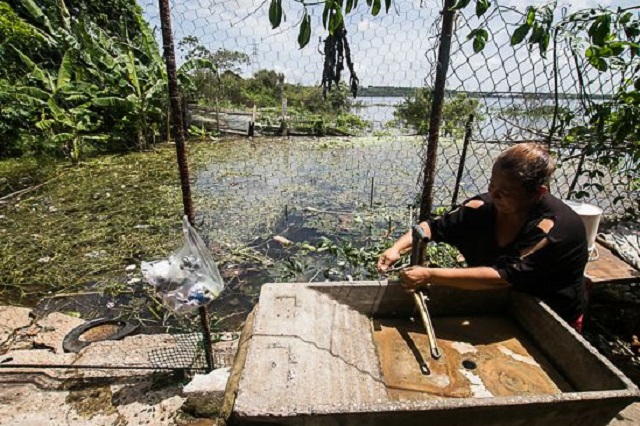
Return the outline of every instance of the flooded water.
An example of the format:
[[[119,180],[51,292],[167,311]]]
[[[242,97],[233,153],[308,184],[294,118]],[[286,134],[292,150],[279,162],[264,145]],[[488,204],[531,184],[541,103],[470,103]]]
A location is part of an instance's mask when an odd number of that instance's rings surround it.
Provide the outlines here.
[[[553,123],[554,100],[550,98],[516,97],[508,97],[491,97],[469,98],[478,103],[476,112],[480,115],[473,126],[473,139],[482,141],[507,139],[514,140],[541,139],[540,135],[547,135]],[[358,97],[351,112],[370,122],[370,133],[385,131],[395,134],[415,134],[416,130],[406,126],[396,120],[395,113],[399,105],[404,101],[404,97]],[[579,116],[582,107],[577,99],[558,99],[559,113],[564,109],[569,109]],[[447,117],[446,110],[443,116],[444,121],[452,117]],[[448,96],[445,102],[452,98]]]
[[[295,225],[289,232],[300,233],[305,226],[316,229],[313,233],[320,234],[348,232],[359,223],[343,223],[345,215],[374,212],[384,214],[388,211],[404,210],[414,201],[418,191],[417,179],[422,165],[420,154],[423,138],[371,138],[318,139],[294,139],[262,138],[256,141],[234,140],[217,144],[215,150],[204,153],[208,158],[199,159],[206,165],[196,172],[195,191],[198,202],[198,219],[210,240],[226,240],[247,243],[262,238],[268,238]],[[306,236],[289,234],[295,237]]]
[[[216,313],[221,328],[237,328],[257,301],[261,286],[268,282],[294,282],[362,280],[378,279],[375,262],[382,251],[409,228],[417,215],[416,207],[421,191],[420,173],[423,168],[424,137],[419,136],[356,137],[354,138],[235,138],[194,146],[191,157],[192,189],[198,230],[212,252],[228,288],[209,308]],[[41,312],[59,311],[78,312],[85,318],[133,314],[148,322],[148,330],[175,324],[139,284],[131,291],[112,296],[97,289],[93,294],[89,292],[81,297],[53,297],[39,304]],[[492,162],[506,144],[471,144],[461,178],[458,202],[486,190]],[[441,138],[434,192],[434,206],[450,206],[459,165],[462,140]],[[551,191],[561,196],[568,186],[576,163],[565,162]],[[605,177],[600,180],[608,189],[616,184]],[[605,190],[596,196],[605,199],[609,195]],[[596,197],[592,202],[606,208],[600,201]],[[283,238],[284,243],[274,241],[275,236]]]

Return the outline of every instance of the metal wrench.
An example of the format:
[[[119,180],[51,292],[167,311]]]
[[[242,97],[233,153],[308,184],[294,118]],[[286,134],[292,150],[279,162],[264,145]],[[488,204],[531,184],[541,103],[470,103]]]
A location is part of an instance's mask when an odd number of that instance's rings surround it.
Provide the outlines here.
[[[436,337],[426,303],[429,299],[425,291],[420,290],[416,290],[413,294],[414,301],[419,312],[428,337],[430,350],[431,355],[433,359],[438,359],[442,356],[438,347]],[[418,265],[422,264],[424,253],[424,246],[429,240],[423,228],[419,225],[414,225],[412,229],[412,242],[411,265]]]

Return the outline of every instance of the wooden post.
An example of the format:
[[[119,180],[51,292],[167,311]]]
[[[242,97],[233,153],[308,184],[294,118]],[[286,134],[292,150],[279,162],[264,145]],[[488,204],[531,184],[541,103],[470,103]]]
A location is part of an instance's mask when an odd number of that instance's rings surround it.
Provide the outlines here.
[[[220,129],[219,110],[219,104],[218,97],[216,94],[215,101],[216,108],[215,106],[216,118],[216,129],[219,136],[220,133]]]
[[[255,102],[253,106],[252,116],[251,120],[249,124],[248,135],[249,137],[253,137],[255,132],[255,125],[257,110]]]

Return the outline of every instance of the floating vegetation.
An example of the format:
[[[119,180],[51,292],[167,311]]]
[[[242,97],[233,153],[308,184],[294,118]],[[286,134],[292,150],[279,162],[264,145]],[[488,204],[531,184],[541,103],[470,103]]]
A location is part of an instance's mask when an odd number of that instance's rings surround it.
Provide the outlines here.
[[[375,262],[382,250],[407,229],[410,219],[408,205],[413,203],[417,192],[416,175],[422,164],[418,154],[423,138],[258,139],[218,139],[213,143],[190,143],[189,156],[197,227],[210,248],[228,287],[212,305],[214,326],[232,328],[240,324],[256,300],[261,285],[267,282],[376,279]],[[141,280],[139,262],[164,258],[182,244],[181,228],[182,206],[174,146],[167,145],[150,152],[95,157],[74,166],[53,162],[41,167],[33,160],[0,161],[5,178],[2,197],[25,189],[29,190],[9,197],[0,207],[0,233],[2,240],[0,262],[0,303],[36,306],[42,311],[61,311],[88,319],[104,316],[140,319],[149,331],[156,327],[192,327],[190,320],[170,315]],[[273,237],[279,235],[291,242],[286,246]]]
[[[515,104],[501,109],[500,113],[505,116],[511,116],[516,117],[520,116],[533,118],[552,117],[556,112],[556,105],[535,105],[531,106],[523,104]],[[569,112],[569,108],[562,106],[558,106],[557,113],[559,116]]]
[[[62,163],[47,169],[47,176],[37,176],[34,181],[52,181],[36,190],[11,197],[1,209],[0,232],[4,236],[0,261],[1,298],[3,302],[33,304],[47,294],[60,291],[75,292],[85,288],[89,282],[98,289],[107,289],[127,279],[127,265],[139,265],[140,260],[163,255],[178,242],[179,230],[178,226],[181,209],[174,156],[172,149],[160,149],[154,152],[100,157],[69,167]],[[14,167],[11,179],[24,174],[24,168]]]

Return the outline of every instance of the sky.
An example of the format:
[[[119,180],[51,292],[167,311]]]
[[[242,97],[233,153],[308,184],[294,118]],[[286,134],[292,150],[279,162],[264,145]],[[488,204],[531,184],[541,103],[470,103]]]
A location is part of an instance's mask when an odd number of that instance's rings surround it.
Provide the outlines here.
[[[204,46],[213,51],[220,48],[244,52],[251,58],[251,64],[243,69],[243,75],[248,76],[259,69],[270,69],[284,73],[286,82],[309,85],[321,83],[323,59],[320,40],[328,35],[321,22],[322,6],[310,6],[308,10],[312,17],[312,41],[303,49],[299,49],[297,42],[299,24],[303,11],[302,3],[291,0],[282,0],[286,21],[277,29],[272,29],[268,17],[269,0],[172,0],[172,24],[176,43],[188,35],[196,36]],[[345,18],[355,70],[362,86],[422,86],[427,81],[431,81],[437,43],[437,21],[443,2],[435,0],[395,0],[388,13],[382,11],[375,18],[370,14],[365,0],[360,0],[357,9]],[[450,89],[513,91],[548,91],[553,81],[552,54],[543,59],[535,48],[531,53],[524,47],[515,50],[509,46],[509,36],[522,17],[511,12],[499,13],[492,7],[486,23],[473,16],[473,3],[456,22],[448,84]],[[483,23],[493,36],[482,53],[474,55],[470,42],[464,42],[468,33]],[[566,91],[575,90],[575,80],[569,78],[569,66],[572,62],[565,46],[559,46],[557,59],[562,77],[560,88]],[[160,40],[157,1],[139,0],[147,18]],[[586,0],[580,3],[579,9],[598,6],[625,7],[635,3],[629,0],[619,2]],[[528,4],[541,5],[546,3],[538,1],[524,4],[516,0],[502,0],[499,5],[515,7],[522,11]],[[560,1],[555,13],[559,18],[564,8],[569,13],[578,10],[577,2],[572,3]],[[609,78],[596,74],[589,79],[595,79],[595,90],[606,89]],[[178,64],[185,52],[178,52]]]

